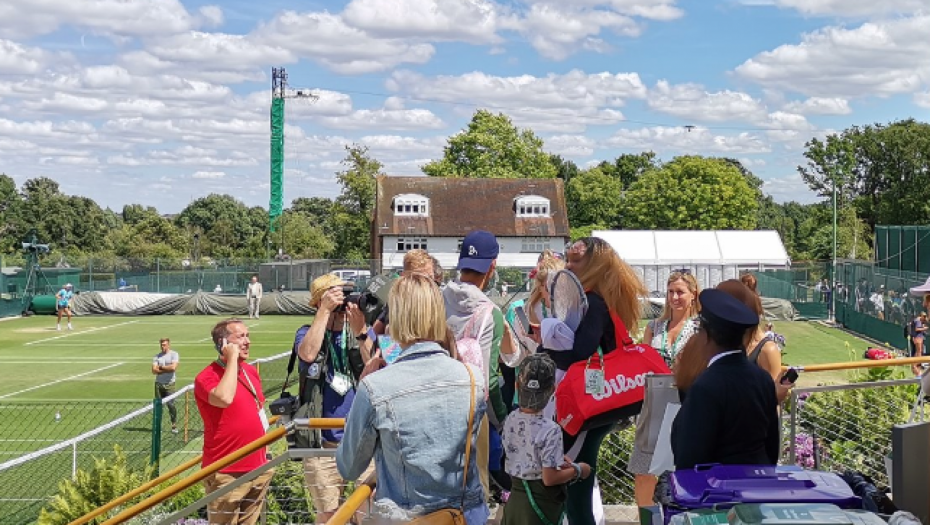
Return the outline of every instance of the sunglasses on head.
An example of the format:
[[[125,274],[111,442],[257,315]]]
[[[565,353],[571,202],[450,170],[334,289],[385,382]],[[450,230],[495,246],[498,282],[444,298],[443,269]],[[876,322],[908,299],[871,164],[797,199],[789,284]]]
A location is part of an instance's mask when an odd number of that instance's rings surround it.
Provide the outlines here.
[[[680,268],[682,269],[673,269],[671,273],[675,273],[685,275],[689,275],[692,273],[690,269],[684,268]]]

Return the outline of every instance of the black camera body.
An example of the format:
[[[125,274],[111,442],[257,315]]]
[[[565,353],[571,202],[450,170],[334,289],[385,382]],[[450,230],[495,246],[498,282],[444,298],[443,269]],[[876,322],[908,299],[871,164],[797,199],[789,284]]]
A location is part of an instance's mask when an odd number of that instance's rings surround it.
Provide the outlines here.
[[[286,391],[282,393],[280,398],[272,402],[269,406],[269,410],[272,415],[276,415],[280,417],[280,422],[285,426],[294,419],[294,416],[300,405],[299,398]],[[295,433],[292,431],[287,433],[285,438],[289,447],[295,446]]]
[[[344,298],[343,304],[334,311],[339,312],[344,312],[350,303],[354,304],[362,311],[366,318],[366,322],[370,325],[374,324],[386,304],[386,300],[384,300],[370,287],[360,292],[355,290],[354,286],[351,285],[342,287]]]

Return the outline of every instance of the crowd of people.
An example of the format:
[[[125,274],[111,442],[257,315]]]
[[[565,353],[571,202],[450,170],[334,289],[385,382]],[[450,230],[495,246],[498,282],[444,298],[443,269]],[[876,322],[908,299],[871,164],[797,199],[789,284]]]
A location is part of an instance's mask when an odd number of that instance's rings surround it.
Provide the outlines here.
[[[637,332],[648,291],[637,274],[604,240],[588,236],[571,244],[563,255],[545,251],[530,276],[530,295],[505,312],[488,297],[501,246],[490,232],[473,231],[464,238],[457,266],[459,278],[443,284],[438,262],[422,249],[408,252],[381,316],[370,326],[359,307],[345,297],[347,283],[335,275],[323,275],[311,283],[311,306],[317,309],[313,322],[300,330],[294,344],[300,363],[300,402],[312,417],[345,418],[345,429],[318,431],[310,442],[314,447],[334,450],[334,456],[313,456],[303,462],[318,524],[330,518],[339,506],[346,484],[376,476],[375,507],[382,523],[406,523],[417,518],[456,519],[471,525],[487,523],[493,505],[503,504],[503,524],[556,524],[566,518],[571,525],[595,524],[599,501],[595,483],[598,454],[604,438],[625,421],[614,420],[574,435],[565,432],[554,419],[553,394],[571,366],[619,349],[628,326]],[[751,276],[702,291],[689,269],[679,269],[668,277],[664,312],[644,327],[643,342],[656,350],[672,371],[683,403],[672,429],[671,444],[677,469],[704,463],[775,464],[778,454],[778,404],[792,386],[783,382],[780,350],[764,327],[762,307]],[[234,319],[218,324],[211,335],[220,357],[197,376],[194,392],[205,424],[204,466],[263,435],[267,427],[260,377],[248,363],[249,334],[244,322]],[[574,332],[552,345],[547,322],[553,315],[549,287],[555,275],[565,269],[576,277],[588,306]],[[252,524],[258,519],[255,504],[267,490],[270,476],[265,473],[210,503],[210,523]],[[636,502],[641,506],[652,506],[656,477],[650,473],[651,452],[637,449],[627,467],[636,477]],[[210,493],[266,462],[263,448],[209,477],[204,484]],[[514,307],[521,306],[529,316],[529,332],[515,329]],[[152,373],[167,374],[170,370],[157,362]]]

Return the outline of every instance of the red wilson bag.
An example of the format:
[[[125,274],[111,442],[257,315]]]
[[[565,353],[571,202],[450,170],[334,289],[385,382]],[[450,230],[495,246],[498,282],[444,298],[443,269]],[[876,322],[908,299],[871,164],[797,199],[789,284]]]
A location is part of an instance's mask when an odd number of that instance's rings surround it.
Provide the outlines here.
[[[661,356],[652,346],[644,344],[634,344],[624,324],[612,309],[610,313],[616,336],[617,348],[604,356],[600,350],[585,362],[577,362],[570,367],[556,391],[556,403],[557,421],[568,434],[577,435],[580,431],[615,423],[621,419],[640,413],[645,393],[645,377],[650,374],[669,374],[670,370]],[[586,394],[587,371],[603,370],[603,394]]]

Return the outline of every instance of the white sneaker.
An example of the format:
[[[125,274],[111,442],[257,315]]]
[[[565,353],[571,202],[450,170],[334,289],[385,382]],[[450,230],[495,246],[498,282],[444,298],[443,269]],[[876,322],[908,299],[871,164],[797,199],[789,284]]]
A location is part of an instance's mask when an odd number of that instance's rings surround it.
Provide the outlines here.
[[[60,324],[58,325],[56,325],[56,329],[57,331],[61,331],[61,327]]]
[[[73,330],[73,328],[71,324],[72,323],[68,323],[68,330]]]

